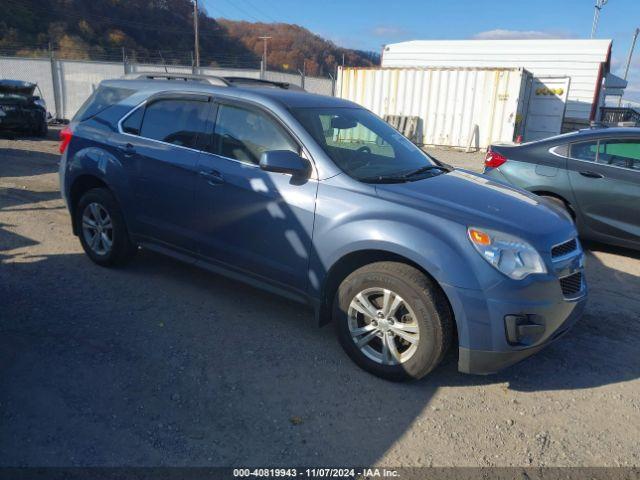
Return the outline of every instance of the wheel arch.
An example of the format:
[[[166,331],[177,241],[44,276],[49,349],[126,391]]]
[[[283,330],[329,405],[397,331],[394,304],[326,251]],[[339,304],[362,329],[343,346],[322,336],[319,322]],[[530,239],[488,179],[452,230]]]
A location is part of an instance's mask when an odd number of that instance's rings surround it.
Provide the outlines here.
[[[351,273],[357,269],[369,264],[384,261],[391,261],[408,265],[416,269],[429,278],[440,291],[447,302],[452,318],[454,318],[454,333],[457,338],[457,326],[454,313],[451,302],[446,293],[436,278],[428,271],[423,267],[414,261],[406,257],[396,253],[384,250],[376,249],[366,249],[351,252],[344,255],[333,264],[327,273],[322,289],[320,305],[317,312],[319,326],[325,325],[331,322],[333,303],[337,290],[344,279]]]
[[[78,227],[75,220],[76,216],[76,210],[78,203],[84,194],[88,191],[95,188],[105,188],[113,193],[112,189],[107,184],[104,180],[93,174],[83,174],[75,178],[69,189],[69,206],[72,222],[72,227],[74,235],[78,236]]]
[[[546,196],[555,198],[561,201],[565,204],[567,208],[574,220],[576,220],[576,213],[575,209],[570,201],[568,200],[562,195],[552,191],[541,189],[534,189],[530,191],[539,196]]]

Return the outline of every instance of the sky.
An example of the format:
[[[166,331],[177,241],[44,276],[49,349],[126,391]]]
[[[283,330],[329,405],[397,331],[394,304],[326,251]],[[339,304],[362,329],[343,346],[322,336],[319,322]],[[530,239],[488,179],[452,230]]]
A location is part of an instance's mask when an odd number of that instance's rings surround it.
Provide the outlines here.
[[[402,41],[418,39],[529,38],[590,38],[595,0],[355,0],[201,0],[210,16],[251,21],[296,23],[344,47],[381,52],[382,45]],[[612,71],[622,76],[634,29],[640,26],[640,0],[609,0],[602,9],[596,38],[613,39]],[[628,78],[629,84],[625,98],[640,102],[640,41],[639,37]]]

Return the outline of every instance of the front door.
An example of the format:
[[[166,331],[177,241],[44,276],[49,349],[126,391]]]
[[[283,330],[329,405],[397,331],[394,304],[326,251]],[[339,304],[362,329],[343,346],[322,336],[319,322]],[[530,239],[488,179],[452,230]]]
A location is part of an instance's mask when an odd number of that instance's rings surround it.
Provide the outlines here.
[[[580,142],[570,145],[570,158],[566,161],[572,188],[580,210],[579,218],[589,230],[601,237],[615,238],[640,244],[640,139],[607,139],[598,141]]]
[[[266,151],[290,150],[300,154],[301,148],[282,124],[271,114],[259,108],[242,103],[219,103],[215,115],[215,127],[210,142],[199,161],[199,176],[196,189],[196,204],[199,214],[199,224],[196,239],[200,253],[207,258],[244,274],[250,274],[283,288],[303,293],[306,289],[317,188],[317,182],[313,179],[297,180],[289,175],[262,171],[258,165],[261,154]]]

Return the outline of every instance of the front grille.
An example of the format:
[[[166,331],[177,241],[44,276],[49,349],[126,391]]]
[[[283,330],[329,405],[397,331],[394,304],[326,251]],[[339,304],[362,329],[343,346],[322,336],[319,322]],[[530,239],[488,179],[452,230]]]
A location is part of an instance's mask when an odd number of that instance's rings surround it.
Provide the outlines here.
[[[575,238],[564,243],[557,245],[553,247],[551,253],[553,258],[561,257],[570,253],[577,249],[577,242]]]
[[[560,283],[563,294],[566,297],[571,297],[576,295],[582,288],[582,272],[578,272],[573,274],[566,277],[560,279]]]

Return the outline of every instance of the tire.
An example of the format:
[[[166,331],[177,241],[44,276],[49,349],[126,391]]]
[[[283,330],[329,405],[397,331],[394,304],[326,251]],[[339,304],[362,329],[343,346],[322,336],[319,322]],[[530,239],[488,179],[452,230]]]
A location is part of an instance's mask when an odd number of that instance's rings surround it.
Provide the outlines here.
[[[101,266],[109,267],[125,264],[133,255],[136,251],[136,246],[131,242],[121,209],[112,193],[107,188],[96,188],[86,192],[80,199],[75,209],[74,219],[82,246],[85,252],[93,262]],[[100,221],[99,231],[96,226]],[[91,226],[92,220],[95,225]],[[90,234],[95,231],[95,235]],[[96,218],[100,219],[97,223]]]
[[[566,202],[560,198],[552,196],[546,195],[541,195],[542,198],[544,198],[560,208],[568,214],[575,223],[575,216],[573,212]]]
[[[43,120],[39,128],[37,133],[38,137],[45,138],[48,136],[48,125],[46,121],[47,120]]]
[[[377,262],[357,269],[344,280],[338,289],[334,302],[333,319],[339,341],[347,354],[357,365],[376,376],[395,381],[419,379],[431,372],[441,361],[453,341],[454,331],[451,310],[444,294],[432,280],[415,268],[405,264],[394,262]],[[388,296],[388,304],[392,305],[398,296],[402,302],[390,315],[383,312],[385,290],[391,292]],[[373,316],[364,315],[361,307],[365,304],[357,298],[364,298],[369,304],[377,309],[378,320],[374,322]],[[392,343],[387,343],[385,358],[385,339],[393,343],[397,357],[392,351]],[[356,344],[356,340],[364,342],[363,349]],[[366,333],[358,335],[364,329]],[[367,335],[371,339],[365,342]]]

